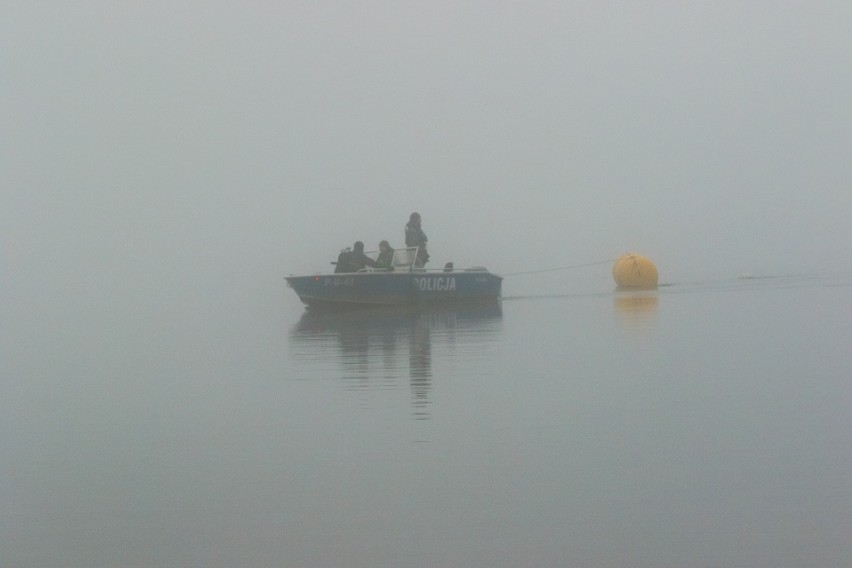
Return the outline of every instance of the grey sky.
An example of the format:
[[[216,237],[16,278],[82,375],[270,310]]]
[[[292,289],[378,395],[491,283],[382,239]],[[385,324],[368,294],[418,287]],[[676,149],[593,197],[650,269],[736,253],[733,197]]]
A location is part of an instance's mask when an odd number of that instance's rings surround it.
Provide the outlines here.
[[[654,259],[664,280],[847,269],[852,250],[852,2],[170,2],[3,2],[0,22],[2,253],[5,275],[18,285],[75,274],[81,280],[119,285],[239,271],[260,279],[325,269],[340,248],[360,238],[372,249],[381,238],[398,246],[410,211],[422,213],[434,263],[479,264],[506,273],[611,259],[633,249]]]

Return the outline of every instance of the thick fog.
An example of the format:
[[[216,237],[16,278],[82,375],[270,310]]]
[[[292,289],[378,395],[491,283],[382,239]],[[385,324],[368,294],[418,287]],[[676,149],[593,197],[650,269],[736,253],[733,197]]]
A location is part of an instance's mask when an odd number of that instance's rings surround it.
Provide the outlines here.
[[[320,557],[322,565],[472,565],[571,550],[580,565],[680,565],[694,553],[708,564],[790,565],[800,558],[849,558],[841,533],[848,525],[848,453],[831,446],[848,429],[843,395],[849,373],[842,296],[837,287],[707,301],[739,276],[814,275],[852,270],[852,1],[358,1],[5,0],[0,3],[0,388],[0,563],[4,566],[268,566]],[[283,277],[329,270],[340,249],[362,239],[370,251],[383,239],[402,247],[404,226],[413,210],[421,213],[434,267],[479,265],[504,275],[502,311],[470,316],[452,312],[373,320],[312,320]],[[612,261],[629,250],[653,259],[664,284],[719,282],[693,297],[669,287],[657,297],[613,298]]]
[[[356,2],[102,2],[6,2],[0,20],[2,219],[2,272],[9,298],[96,288],[119,304],[137,289],[206,283],[221,287],[258,279],[283,288],[283,275],[327,270],[341,248],[362,239],[372,251],[381,238],[402,246],[404,225],[413,210],[421,213],[434,264],[483,265],[501,274],[607,261],[631,250],[654,259],[663,281],[847,270],[852,248],[852,4],[845,2]],[[504,294],[536,291],[529,280],[506,280]]]

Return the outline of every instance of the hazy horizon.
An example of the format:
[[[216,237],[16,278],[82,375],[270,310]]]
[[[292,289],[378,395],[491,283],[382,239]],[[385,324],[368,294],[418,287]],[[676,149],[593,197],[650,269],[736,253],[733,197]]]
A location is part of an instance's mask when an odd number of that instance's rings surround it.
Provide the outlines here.
[[[362,239],[370,250],[383,238],[398,246],[410,211],[422,213],[434,264],[483,265],[504,274],[602,261],[636,250],[656,261],[662,281],[844,270],[852,249],[850,166],[852,66],[852,5],[842,2],[796,3],[572,3],[442,2],[424,5],[383,2],[145,4],[84,3],[6,4],[2,21],[3,130],[2,265],[13,291],[83,273],[87,282],[126,286],[150,276],[212,278],[235,271],[251,279],[279,279],[285,274],[323,271],[341,248]]]

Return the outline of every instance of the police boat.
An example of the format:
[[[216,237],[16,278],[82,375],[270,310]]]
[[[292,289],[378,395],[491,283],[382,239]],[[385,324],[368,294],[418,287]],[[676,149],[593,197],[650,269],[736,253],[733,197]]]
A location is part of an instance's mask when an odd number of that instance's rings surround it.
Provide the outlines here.
[[[456,270],[450,262],[442,269],[427,269],[415,266],[418,247],[395,249],[390,268],[364,268],[355,272],[343,272],[285,277],[288,286],[294,290],[302,302],[309,307],[340,307],[429,304],[461,302],[496,302],[501,298],[502,277],[492,273],[482,266]]]

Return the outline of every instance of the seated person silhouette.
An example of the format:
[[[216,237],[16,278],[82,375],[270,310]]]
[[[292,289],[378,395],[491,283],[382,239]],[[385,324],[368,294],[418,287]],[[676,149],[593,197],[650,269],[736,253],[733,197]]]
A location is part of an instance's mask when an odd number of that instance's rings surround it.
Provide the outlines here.
[[[386,240],[382,240],[379,244],[379,254],[376,260],[377,267],[392,270],[392,264],[393,256],[395,251]]]
[[[364,253],[364,244],[360,240],[354,243],[352,250],[346,250],[341,253],[338,258],[337,265],[334,272],[339,273],[356,272],[363,269],[368,266],[376,268],[378,264]]]

